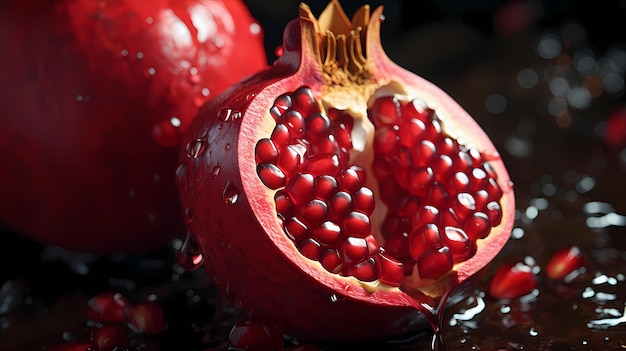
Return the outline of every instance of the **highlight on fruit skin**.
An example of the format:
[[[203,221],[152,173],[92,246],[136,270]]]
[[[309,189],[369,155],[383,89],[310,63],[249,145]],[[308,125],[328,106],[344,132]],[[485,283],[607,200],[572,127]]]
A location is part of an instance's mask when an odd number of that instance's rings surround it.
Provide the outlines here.
[[[440,88],[393,63],[382,50],[379,33],[382,20],[382,6],[371,13],[365,5],[349,20],[338,1],[332,1],[317,19],[305,4],[300,4],[300,15],[285,28],[282,53],[272,67],[241,82],[203,107],[186,135],[176,175],[181,202],[190,233],[205,258],[205,269],[230,299],[260,315],[285,322],[286,333],[302,338],[347,340],[390,337],[433,325],[438,333],[437,314],[450,293],[456,293],[497,254],[509,238],[514,216],[514,193],[508,173],[494,145],[472,117]]]

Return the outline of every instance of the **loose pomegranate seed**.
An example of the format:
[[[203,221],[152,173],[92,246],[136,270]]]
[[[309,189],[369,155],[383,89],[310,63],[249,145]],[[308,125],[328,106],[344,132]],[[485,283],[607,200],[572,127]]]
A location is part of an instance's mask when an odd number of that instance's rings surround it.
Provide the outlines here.
[[[130,325],[135,332],[145,334],[157,334],[162,331],[164,323],[164,312],[158,301],[150,301],[148,302],[144,302],[132,307],[128,311],[127,318]]]
[[[553,254],[546,266],[546,273],[549,278],[556,280],[562,280],[569,281],[579,275],[581,271],[587,264],[587,256],[582,249],[576,246],[568,246],[560,249]]]
[[[92,329],[91,334],[91,341],[97,344],[99,350],[110,350],[118,346],[124,346],[128,344],[128,338],[125,330],[122,324],[114,323],[108,323],[103,325],[96,328]]]
[[[502,192],[495,179],[496,174],[478,151],[442,133],[442,125],[435,113],[419,100],[405,102],[394,96],[379,97],[369,106],[368,117],[375,127],[372,164],[354,164],[351,158],[356,122],[347,111],[332,109],[326,111],[316,102],[310,89],[303,87],[276,100],[270,111],[277,123],[269,137],[260,139],[255,150],[258,178],[269,188],[275,190],[276,212],[287,236],[294,241],[302,254],[307,258],[320,261],[327,271],[352,276],[369,281],[377,279],[388,285],[399,286],[404,275],[410,275],[416,265],[421,279],[438,279],[455,265],[472,257],[477,249],[476,241],[488,236],[492,228],[500,224],[502,213],[499,202]],[[377,202],[386,206],[385,218],[369,218],[376,210]],[[368,184],[368,177],[377,184],[378,194]]]
[[[529,266],[521,262],[519,263],[508,263],[501,266],[492,279],[489,288],[489,293],[492,297],[502,299],[511,299],[520,297],[529,293],[537,287],[536,277]]]
[[[273,324],[256,321],[242,321],[234,325],[229,334],[229,340],[232,348],[239,350],[258,351],[273,351],[283,350],[284,339],[283,338],[284,331],[280,326]]]
[[[87,315],[89,319],[98,322],[105,322],[124,323],[126,320],[126,314],[131,305],[131,304],[122,294],[111,292],[104,292],[93,296],[88,300],[87,307]]]

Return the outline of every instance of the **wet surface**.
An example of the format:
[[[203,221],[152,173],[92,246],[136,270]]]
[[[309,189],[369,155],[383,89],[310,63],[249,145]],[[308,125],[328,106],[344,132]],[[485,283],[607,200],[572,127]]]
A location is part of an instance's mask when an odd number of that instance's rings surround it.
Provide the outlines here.
[[[444,311],[442,336],[449,350],[626,350],[626,143],[609,145],[604,137],[605,127],[614,110],[625,107],[626,34],[611,31],[625,6],[607,7],[607,24],[602,30],[589,28],[586,21],[600,10],[564,5],[560,9],[543,4],[542,12],[530,12],[530,19],[516,27],[511,19],[523,17],[524,9],[497,8],[458,8],[430,5],[431,18],[422,13],[411,25],[398,2],[388,1],[391,12],[385,26],[396,18],[400,25],[391,25],[383,44],[397,63],[437,83],[464,106],[489,134],[500,151],[516,187],[517,217],[511,240],[466,297]],[[201,270],[186,272],[178,263],[175,252],[184,244],[180,242],[145,254],[100,256],[73,253],[32,243],[4,226],[0,248],[0,350],[41,350],[64,342],[88,338],[85,316],[87,298],[101,291],[119,291],[135,302],[154,294],[165,310],[166,328],[159,336],[137,338],[137,344],[159,345],[161,350],[173,350],[185,345],[187,350],[224,350],[231,325],[243,316],[223,301]],[[529,294],[517,299],[497,300],[486,293],[495,271],[504,263],[522,261],[532,266],[539,286]],[[547,262],[558,249],[575,244],[590,257],[586,270],[568,282],[551,280],[545,272]],[[378,349],[429,350],[431,339],[427,332],[405,340],[392,340],[369,346]],[[257,1],[248,1],[260,21],[283,20],[259,9]],[[275,45],[277,28],[267,28],[268,46]],[[321,345],[330,350],[347,349],[347,345]],[[296,5],[284,0],[293,8],[284,15],[291,17]],[[517,15],[507,18],[507,10]]]

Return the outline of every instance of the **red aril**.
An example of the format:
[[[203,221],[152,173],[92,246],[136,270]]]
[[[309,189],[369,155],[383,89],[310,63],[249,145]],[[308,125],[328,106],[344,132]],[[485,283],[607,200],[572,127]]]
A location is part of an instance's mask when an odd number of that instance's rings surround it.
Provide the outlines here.
[[[120,293],[110,292],[103,292],[95,295],[90,298],[87,303],[87,316],[90,320],[101,323],[105,322],[122,323],[126,322],[127,318],[128,309],[132,307],[132,305],[128,299]]]
[[[148,250],[184,234],[174,179],[180,137],[202,104],[242,78],[267,66],[260,27],[241,0],[178,0],[130,1],[68,0],[46,1],[29,0],[4,2],[0,10],[0,161],[0,219],[30,238],[72,250],[102,253]]]
[[[492,279],[489,286],[489,293],[492,297],[500,299],[511,299],[520,297],[529,293],[537,287],[537,278],[531,267],[521,262],[516,263],[507,263],[502,265],[498,270]]]
[[[112,323],[107,323],[92,329],[91,334],[91,341],[97,344],[99,350],[111,350],[115,347],[127,346],[128,342],[128,338],[125,330],[122,324]]]
[[[562,280],[569,282],[581,273],[581,269],[584,269],[587,263],[587,256],[582,249],[577,246],[567,246],[561,248],[554,253],[546,265],[546,275],[550,278],[556,280]]]
[[[155,301],[149,301],[147,302],[143,302],[133,306],[128,309],[126,318],[129,325],[135,333],[148,334],[157,334],[162,331],[164,324],[164,313],[163,309],[159,303]]]
[[[229,350],[267,351],[282,351],[284,344],[283,333],[285,332],[281,326],[271,323],[253,320],[245,320],[235,324],[231,330],[229,336],[230,345]]]
[[[246,80],[204,106],[188,131],[176,175],[184,212],[195,214],[187,225],[196,244],[202,250],[206,269],[228,296],[251,309],[252,313],[285,322],[286,332],[301,338],[350,340],[389,337],[431,324],[439,334],[441,310],[449,293],[466,283],[500,251],[510,235],[514,213],[514,195],[507,171],[492,142],[473,119],[453,99],[431,83],[395,65],[383,52],[379,36],[383,8],[377,9],[370,18],[369,7],[362,7],[350,21],[336,0],[331,2],[317,20],[306,5],[300,6],[300,17],[286,27],[281,57],[268,69]],[[202,153],[188,154],[199,143],[203,145]]]

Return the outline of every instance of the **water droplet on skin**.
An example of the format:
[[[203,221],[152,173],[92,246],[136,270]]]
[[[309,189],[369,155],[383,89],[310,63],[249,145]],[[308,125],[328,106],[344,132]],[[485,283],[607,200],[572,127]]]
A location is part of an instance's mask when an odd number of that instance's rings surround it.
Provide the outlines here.
[[[257,35],[261,33],[261,26],[257,23],[251,23],[249,27],[250,34]]]
[[[246,95],[245,100],[248,102],[253,99],[256,95],[256,93],[250,93]]]
[[[188,78],[189,82],[193,84],[197,84],[200,83],[201,79],[197,68],[195,67],[191,67],[189,70],[189,74]]]
[[[235,186],[233,185],[231,181],[228,181],[226,187],[224,188],[223,195],[224,202],[228,204],[234,204],[238,201],[239,193],[239,189]]]
[[[146,19],[146,23],[148,24],[152,24],[154,21],[153,17],[149,16]]]
[[[156,73],[156,69],[153,67],[149,67],[146,71],[146,76],[154,76]]]
[[[198,248],[190,232],[188,232],[184,241],[177,253],[177,263],[184,269],[188,271],[192,271],[200,268],[204,261],[204,257]]]
[[[228,107],[220,109],[217,113],[217,118],[222,121],[226,122],[230,120],[231,120],[231,116],[233,112],[234,111],[230,108],[226,108]]]
[[[136,55],[137,59],[141,59],[140,60],[144,58],[144,54],[142,52],[138,52]]]
[[[221,166],[219,165],[217,165],[213,167],[211,171],[211,175],[213,178],[217,178],[218,177],[221,170]]]
[[[127,49],[122,49],[120,52],[121,56],[125,57],[126,56],[127,56],[129,52],[128,51]]]
[[[184,211],[185,222],[188,224],[192,222],[194,218],[194,215],[193,210],[191,207],[187,207]]]
[[[225,147],[225,151],[229,151],[231,147],[231,144],[229,143],[227,143]]]
[[[206,148],[206,142],[204,139],[198,138],[197,139],[193,139],[187,143],[186,150],[187,157],[191,159],[195,159],[201,156],[205,150]]]

